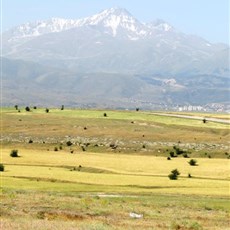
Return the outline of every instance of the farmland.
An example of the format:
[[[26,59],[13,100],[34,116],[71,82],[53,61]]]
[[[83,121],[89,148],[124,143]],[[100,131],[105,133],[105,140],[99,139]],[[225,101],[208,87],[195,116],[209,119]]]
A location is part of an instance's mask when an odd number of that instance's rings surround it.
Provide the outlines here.
[[[209,121],[203,124],[202,120],[163,116],[146,111],[130,111],[51,109],[47,114],[44,109],[34,109],[27,113],[23,108],[20,113],[12,108],[3,108],[1,115],[1,142],[1,161],[6,168],[1,174],[1,195],[2,199],[1,222],[2,229],[24,229],[28,228],[39,229],[228,229],[229,225],[228,219],[230,209],[229,200],[229,124]],[[178,180],[169,180],[168,176],[172,169],[178,169],[180,173]],[[19,157],[11,157],[10,153],[14,148],[18,150]],[[211,117],[229,119],[227,115],[205,115]],[[131,217],[129,213],[135,213],[143,215],[140,219]],[[190,159],[196,159],[198,165],[192,166],[188,163]]]

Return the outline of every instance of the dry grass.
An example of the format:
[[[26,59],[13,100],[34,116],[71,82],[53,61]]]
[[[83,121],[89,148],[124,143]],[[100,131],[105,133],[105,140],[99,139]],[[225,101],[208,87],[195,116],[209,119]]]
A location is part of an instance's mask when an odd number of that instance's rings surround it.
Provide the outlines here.
[[[1,229],[94,229],[183,229],[188,230],[211,229],[217,230],[228,229],[229,225],[229,164],[228,155],[229,125],[220,124],[209,122],[204,126],[201,121],[155,116],[145,112],[106,111],[109,117],[103,117],[104,111],[68,110],[63,111],[51,109],[49,115],[42,110],[37,110],[30,113],[23,112],[17,113],[10,109],[3,109],[1,127],[3,140],[1,150],[1,160],[5,167],[5,171],[1,173]],[[188,164],[189,159],[181,157],[174,158],[168,162],[166,158],[174,144],[184,148],[190,149],[192,157],[197,157],[198,165],[193,167]],[[175,167],[182,173],[177,181],[169,180],[168,175]],[[144,218],[138,219],[133,219],[129,216],[130,212],[143,214]],[[19,149],[19,158],[9,157],[12,149]],[[67,139],[73,142],[72,146],[66,146]],[[110,147],[111,143],[118,146],[115,150]],[[192,174],[192,178],[188,178],[188,173]],[[27,143],[31,138],[34,143]],[[116,196],[105,196],[110,193]],[[54,151],[54,147],[58,147],[58,151]],[[82,151],[82,145],[87,151]],[[86,147],[88,141],[90,145]],[[209,154],[212,158],[208,159]]]
[[[228,208],[226,205],[226,199],[219,199],[204,197],[176,196],[165,196],[159,195],[131,197],[126,196],[122,197],[105,197],[77,194],[50,193],[28,192],[13,192],[9,190],[3,192],[4,202],[3,200],[2,225],[3,229],[58,229],[153,229],[190,229],[228,229]],[[143,214],[143,218],[139,219],[132,219],[129,215],[130,211]]]

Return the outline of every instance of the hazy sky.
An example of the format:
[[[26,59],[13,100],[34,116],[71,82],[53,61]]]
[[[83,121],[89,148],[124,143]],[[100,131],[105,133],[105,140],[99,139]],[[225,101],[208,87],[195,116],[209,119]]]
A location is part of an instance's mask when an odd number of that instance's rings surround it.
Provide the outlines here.
[[[165,20],[179,30],[188,34],[193,34],[201,36],[211,42],[220,42],[229,43],[229,0],[1,0],[2,24],[3,31],[17,25],[27,22],[38,20],[48,19],[52,17],[56,17],[76,19],[93,15],[105,9],[113,7],[120,7],[125,8],[136,18],[143,22],[149,22],[158,18]]]

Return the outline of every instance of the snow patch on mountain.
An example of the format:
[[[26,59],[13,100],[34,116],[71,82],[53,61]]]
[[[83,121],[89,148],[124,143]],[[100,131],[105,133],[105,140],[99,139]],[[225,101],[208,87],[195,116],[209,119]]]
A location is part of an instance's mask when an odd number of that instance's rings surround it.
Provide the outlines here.
[[[152,30],[156,30],[166,32],[175,31],[174,27],[172,26],[168,23],[161,19],[158,19],[150,23],[147,23],[146,26]]]
[[[48,33],[60,32],[66,30],[76,27],[80,25],[80,20],[63,19],[59,18],[51,18],[50,20],[44,21],[38,21],[31,23],[26,23],[15,28],[11,30],[12,36],[11,40],[16,40],[22,38],[26,38],[38,36]]]

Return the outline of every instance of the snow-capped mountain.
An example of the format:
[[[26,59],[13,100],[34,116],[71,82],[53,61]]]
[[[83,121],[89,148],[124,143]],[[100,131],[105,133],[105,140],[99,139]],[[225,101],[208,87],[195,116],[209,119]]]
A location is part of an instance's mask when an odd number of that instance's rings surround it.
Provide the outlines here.
[[[63,97],[68,101],[70,97],[93,102],[98,98],[115,102],[119,98],[120,103],[131,100],[157,102],[162,101],[182,103],[187,102],[200,102],[201,94],[205,95],[202,99],[203,103],[222,101],[226,103],[229,93],[228,83],[229,73],[229,47],[224,44],[213,44],[198,36],[188,35],[179,31],[164,20],[158,19],[149,23],[141,22],[124,9],[118,8],[111,8],[89,17],[78,19],[66,19],[54,18],[47,20],[24,24],[2,33],[2,54],[5,59],[6,66],[3,72],[9,94],[6,98],[10,98],[15,89],[15,81],[18,85],[31,82],[28,92],[23,88],[20,92],[28,98],[32,97],[30,92],[34,92],[33,97],[36,101],[38,88],[36,88],[39,84],[46,99],[46,88],[50,92],[54,86],[57,91],[62,92]],[[73,89],[70,95],[69,88]]]
[[[19,26],[12,29],[7,32],[10,36],[9,41],[15,41],[21,39],[27,38],[31,38],[49,33],[55,33],[60,32],[74,28],[86,26],[100,26],[105,29],[104,33],[110,34],[115,37],[125,31],[126,37],[131,40],[135,40],[143,38],[153,33],[154,30],[165,32],[170,31],[174,28],[166,22],[162,20],[158,20],[152,23],[146,24],[140,22],[130,14],[127,10],[120,8],[112,8],[103,11],[90,17],[88,17],[81,19],[73,19],[51,18],[50,20],[42,21],[38,21],[24,24]]]

